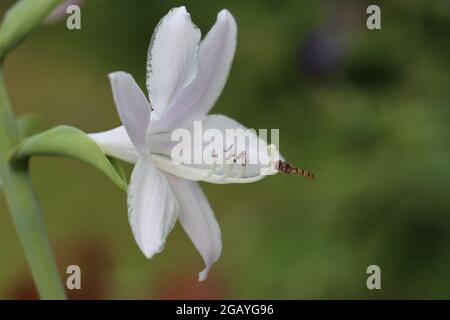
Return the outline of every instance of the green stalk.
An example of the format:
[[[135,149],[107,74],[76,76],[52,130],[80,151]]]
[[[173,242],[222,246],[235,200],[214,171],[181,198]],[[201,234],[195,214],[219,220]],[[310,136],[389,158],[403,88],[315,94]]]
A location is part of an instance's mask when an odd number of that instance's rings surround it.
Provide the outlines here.
[[[4,83],[3,70],[0,68],[0,174],[3,186],[2,187],[5,197],[29,265],[34,280],[38,290],[39,294],[42,299],[64,299],[65,295],[43,223],[42,215],[27,169],[28,165],[24,164],[19,166],[11,166],[8,160],[8,156],[13,147],[19,142],[19,135],[12,112]]]
[[[0,177],[3,185],[2,189],[23,248],[41,299],[65,299],[65,294],[48,240],[44,225],[40,208],[28,172],[28,163],[24,163],[12,165],[9,161],[9,155],[11,151],[19,142],[19,133],[9,100],[5,84],[3,69],[3,61],[7,53],[17,45],[31,32],[38,27],[46,16],[61,0],[23,0],[16,3],[5,16],[0,26]]]

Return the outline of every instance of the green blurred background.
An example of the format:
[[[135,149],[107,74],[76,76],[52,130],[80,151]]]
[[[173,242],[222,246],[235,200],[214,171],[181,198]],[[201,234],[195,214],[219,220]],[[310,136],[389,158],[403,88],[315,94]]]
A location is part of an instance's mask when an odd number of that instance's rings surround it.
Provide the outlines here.
[[[144,89],[147,46],[156,23],[171,7],[185,5],[204,35],[212,25],[220,8],[228,8],[238,22],[238,47],[228,83],[213,112],[226,114],[251,128],[280,128],[281,153],[292,163],[311,170],[318,176],[314,182],[291,176],[277,175],[252,185],[203,185],[221,226],[223,235],[223,254],[212,270],[207,283],[197,283],[197,274],[204,266],[201,258],[179,225],[171,233],[164,251],[148,262],[136,246],[127,220],[126,195],[102,174],[84,163],[60,158],[35,158],[30,169],[44,211],[48,231],[63,278],[67,264],[78,264],[82,270],[82,291],[69,293],[71,298],[103,299],[200,298],[266,299],[333,298],[450,298],[450,292],[450,38],[450,1],[377,1],[381,8],[382,30],[372,32],[366,28],[366,8],[373,1],[300,1],[296,0],[166,1],[87,0],[82,8],[82,31],[68,31],[64,21],[41,28],[8,57],[6,64],[7,83],[16,114],[37,113],[45,119],[43,129],[60,124],[69,124],[88,132],[102,131],[119,125],[107,76],[109,72],[123,70],[132,73]],[[35,298],[35,292],[22,250],[2,196],[0,202],[0,298]],[[366,286],[366,267],[372,264],[380,265],[382,274],[382,290],[369,291]],[[0,15],[14,2],[7,0],[0,3]]]

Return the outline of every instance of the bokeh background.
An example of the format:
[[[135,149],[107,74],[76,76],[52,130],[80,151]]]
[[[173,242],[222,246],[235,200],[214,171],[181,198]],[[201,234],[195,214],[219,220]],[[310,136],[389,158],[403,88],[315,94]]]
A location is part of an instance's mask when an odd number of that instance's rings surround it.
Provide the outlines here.
[[[148,262],[133,241],[126,214],[126,195],[102,174],[84,163],[60,158],[35,158],[30,169],[44,211],[48,231],[63,278],[66,265],[79,264],[82,270],[82,291],[69,293],[71,298],[106,299],[207,298],[260,299],[309,299],[450,298],[450,23],[450,1],[303,1],[293,0],[167,1],[87,0],[82,8],[82,31],[68,31],[64,21],[42,27],[8,57],[5,74],[16,114],[36,113],[44,118],[42,130],[60,124],[73,125],[87,132],[102,131],[119,125],[107,76],[109,72],[123,70],[132,73],[144,89],[146,53],[153,29],[160,18],[172,7],[185,4],[204,35],[213,24],[219,9],[228,8],[238,22],[238,47],[229,81],[213,112],[227,114],[251,128],[280,128],[281,152],[290,162],[313,171],[318,176],[314,182],[291,176],[275,175],[255,184],[239,185],[203,185],[222,228],[224,249],[207,282],[197,283],[197,274],[204,266],[201,258],[179,225],[171,233],[164,251]],[[0,196],[0,298],[35,298],[36,294],[26,262],[4,200]],[[366,28],[366,7],[374,2],[381,6],[382,30],[372,32]],[[366,267],[372,264],[380,265],[382,274],[382,290],[369,291],[366,287]],[[14,1],[4,0],[0,4],[1,16]]]

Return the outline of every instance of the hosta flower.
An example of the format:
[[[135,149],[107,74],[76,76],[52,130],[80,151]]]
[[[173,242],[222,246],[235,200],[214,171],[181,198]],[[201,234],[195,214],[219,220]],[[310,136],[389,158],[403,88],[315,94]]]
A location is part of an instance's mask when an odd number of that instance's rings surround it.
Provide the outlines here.
[[[117,72],[110,74],[114,100],[123,126],[104,132],[89,135],[109,155],[135,164],[131,177],[128,193],[128,205],[129,221],[136,241],[146,257],[150,258],[163,249],[166,237],[178,219],[204,260],[206,267],[199,275],[200,282],[205,279],[212,264],[219,258],[222,249],[220,229],[209,203],[197,181],[216,183],[238,183],[253,182],[265,177],[261,173],[261,164],[237,163],[237,155],[226,156],[227,163],[219,166],[212,164],[178,164],[172,161],[170,155],[175,142],[171,141],[171,133],[178,128],[193,129],[193,120],[202,120],[204,128],[212,128],[220,130],[245,128],[237,122],[223,115],[207,115],[219,96],[227,80],[235,50],[237,27],[233,17],[226,9],[220,12],[213,27],[202,41],[199,29],[192,22],[189,14],[183,6],[171,10],[160,22],[154,32],[148,53],[147,73],[148,100],[131,75],[124,72]],[[269,157],[264,141],[253,134],[251,138],[259,141],[258,150],[252,149],[246,151],[262,153],[262,157]],[[289,168],[278,166],[268,173],[277,173],[276,169],[287,172]],[[232,146],[226,145],[223,151],[216,148],[215,152],[227,152]]]

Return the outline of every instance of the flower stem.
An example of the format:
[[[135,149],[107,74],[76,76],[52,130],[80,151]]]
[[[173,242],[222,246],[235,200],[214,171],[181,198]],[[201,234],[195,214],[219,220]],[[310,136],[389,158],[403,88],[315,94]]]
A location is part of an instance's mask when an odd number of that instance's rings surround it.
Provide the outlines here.
[[[2,188],[23,248],[36,285],[41,299],[65,299],[65,294],[52,253],[42,219],[42,214],[27,170],[28,165],[12,166],[8,160],[9,153],[12,149],[19,141],[19,135],[14,116],[10,104],[4,81],[3,69],[0,65],[0,175],[3,186]]]
[[[5,15],[0,26],[0,176],[2,183],[2,188],[30,268],[41,299],[65,299],[65,293],[57,269],[56,265],[47,237],[40,208],[28,172],[28,162],[13,166],[9,161],[9,152],[20,142],[19,134],[15,119],[11,108],[4,80],[3,67],[5,56],[29,34],[40,25],[47,15],[61,0],[22,0],[16,2]]]

